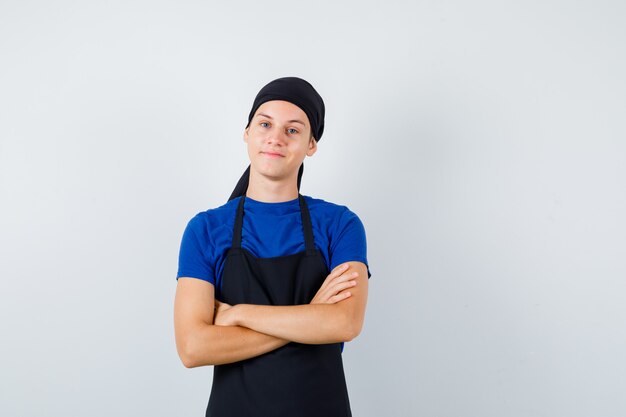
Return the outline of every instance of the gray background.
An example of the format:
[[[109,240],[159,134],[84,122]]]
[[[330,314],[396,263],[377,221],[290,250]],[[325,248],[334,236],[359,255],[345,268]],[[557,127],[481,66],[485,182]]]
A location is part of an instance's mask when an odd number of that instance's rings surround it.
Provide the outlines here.
[[[327,103],[326,131],[315,156],[307,160],[302,193],[349,206],[365,224],[372,277],[365,325],[360,337],[345,345],[344,360],[354,416],[626,416],[626,310],[624,303],[626,268],[626,86],[625,5],[618,1],[277,2],[104,1],[1,1],[0,6],[0,295],[0,416],[201,416],[210,390],[211,367],[185,369],[176,354],[173,329],[173,305],[179,244],[186,222],[196,213],[224,203],[248,162],[242,133],[254,95],[268,80],[292,74],[312,81]]]

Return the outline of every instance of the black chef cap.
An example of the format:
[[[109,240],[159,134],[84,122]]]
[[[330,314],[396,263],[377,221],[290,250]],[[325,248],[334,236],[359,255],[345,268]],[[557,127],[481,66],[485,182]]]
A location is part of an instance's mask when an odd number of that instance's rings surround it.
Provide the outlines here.
[[[301,108],[308,117],[313,137],[319,142],[323,133],[324,127],[325,106],[321,97],[310,83],[300,78],[294,77],[283,77],[270,82],[260,90],[255,99],[251,110],[248,117],[248,127],[256,111],[263,103],[273,100],[282,100],[290,102]]]
[[[301,108],[307,116],[311,127],[311,132],[314,138],[317,142],[321,139],[324,129],[325,106],[321,97],[309,82],[297,77],[282,77],[274,80],[264,86],[259,92],[255,98],[253,105],[248,117],[247,129],[257,110],[263,103],[273,100],[282,100],[290,102]],[[249,184],[250,164],[237,184],[230,197],[229,201],[246,193]],[[301,179],[305,165],[302,163],[299,170],[297,184],[298,190],[300,189]]]

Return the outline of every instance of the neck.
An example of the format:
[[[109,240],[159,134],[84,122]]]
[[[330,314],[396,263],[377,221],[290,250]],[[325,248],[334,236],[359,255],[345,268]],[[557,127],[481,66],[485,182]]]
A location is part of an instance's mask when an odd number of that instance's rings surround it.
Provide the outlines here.
[[[251,168],[248,188],[245,195],[257,201],[264,202],[281,202],[290,201],[298,198],[297,177],[297,171],[295,176],[282,180],[273,180],[258,174],[255,170]]]

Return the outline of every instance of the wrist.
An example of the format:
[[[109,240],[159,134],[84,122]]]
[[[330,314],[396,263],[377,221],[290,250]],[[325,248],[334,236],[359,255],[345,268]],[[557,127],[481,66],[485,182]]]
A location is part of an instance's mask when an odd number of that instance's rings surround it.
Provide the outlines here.
[[[245,304],[239,304],[232,307],[235,308],[234,321],[235,321],[234,325],[238,326],[245,327],[244,324],[245,313],[247,309],[247,305]]]

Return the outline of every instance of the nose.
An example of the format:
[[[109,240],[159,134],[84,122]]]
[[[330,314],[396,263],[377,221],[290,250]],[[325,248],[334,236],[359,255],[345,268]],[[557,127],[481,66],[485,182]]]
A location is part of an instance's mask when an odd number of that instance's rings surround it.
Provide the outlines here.
[[[284,144],[285,140],[285,133],[280,129],[275,128],[270,130],[266,138],[267,143],[272,143],[281,145]]]

